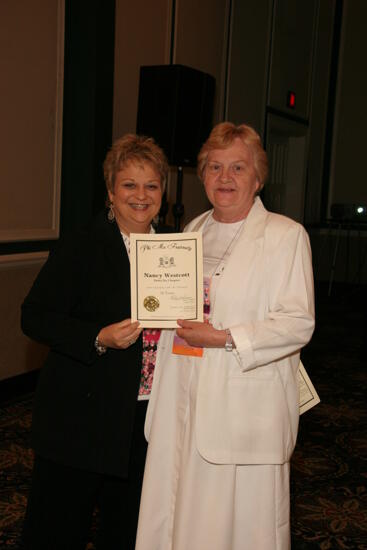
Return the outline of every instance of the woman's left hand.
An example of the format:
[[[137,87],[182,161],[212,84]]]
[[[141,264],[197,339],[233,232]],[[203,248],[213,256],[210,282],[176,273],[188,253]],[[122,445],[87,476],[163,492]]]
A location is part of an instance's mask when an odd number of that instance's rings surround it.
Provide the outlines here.
[[[182,320],[178,319],[177,323],[182,328],[176,329],[177,335],[185,340],[188,345],[197,347],[214,348],[223,348],[225,344],[226,338],[225,330],[216,330],[210,323],[204,322],[197,322]]]

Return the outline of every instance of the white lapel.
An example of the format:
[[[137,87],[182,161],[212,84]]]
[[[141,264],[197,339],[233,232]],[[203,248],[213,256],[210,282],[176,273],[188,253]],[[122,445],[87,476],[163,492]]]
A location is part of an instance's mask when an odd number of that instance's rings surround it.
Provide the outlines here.
[[[263,235],[264,228],[267,215],[267,211],[259,197],[255,197],[254,203],[247,217],[245,225],[241,232],[239,239],[240,240],[244,238],[251,241],[255,240]],[[207,220],[214,210],[212,209],[205,212],[199,216],[187,225],[185,231],[193,232],[197,231],[201,232],[203,229]]]
[[[194,232],[202,232],[203,229],[207,220],[213,211],[213,209],[210,210],[205,212],[199,216],[187,225],[184,230],[186,233],[187,231]]]

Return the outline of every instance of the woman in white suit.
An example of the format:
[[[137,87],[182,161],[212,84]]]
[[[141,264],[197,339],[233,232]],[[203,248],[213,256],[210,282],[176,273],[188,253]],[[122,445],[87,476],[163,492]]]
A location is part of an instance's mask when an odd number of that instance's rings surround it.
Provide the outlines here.
[[[153,390],[146,419],[146,435],[149,443],[142,496],[136,550],[286,550],[290,548],[289,493],[289,461],[296,442],[299,414],[299,395],[297,376],[301,348],[310,340],[314,326],[314,300],[310,245],[307,234],[301,225],[286,217],[268,212],[257,195],[263,187],[268,171],[266,155],[257,132],[243,124],[239,126],[227,122],[216,125],[198,155],[198,171],[213,209],[192,221],[185,230],[203,232],[205,323],[178,320],[181,329],[164,331],[159,345]],[[178,336],[186,347],[184,355],[175,353]],[[198,348],[204,348],[198,357]]]

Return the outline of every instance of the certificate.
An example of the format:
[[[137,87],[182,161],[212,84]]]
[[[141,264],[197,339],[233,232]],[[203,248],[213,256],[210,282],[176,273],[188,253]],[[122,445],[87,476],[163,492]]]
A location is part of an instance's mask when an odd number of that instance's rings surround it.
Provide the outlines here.
[[[300,363],[298,373],[298,378],[300,397],[300,415],[307,411],[314,406],[320,403],[320,399],[305,369],[301,361]]]
[[[203,273],[202,234],[197,232],[189,233],[153,234],[130,234],[131,297],[131,321],[139,321],[141,327],[160,328],[174,328],[178,326],[176,320],[181,319],[203,322]]]

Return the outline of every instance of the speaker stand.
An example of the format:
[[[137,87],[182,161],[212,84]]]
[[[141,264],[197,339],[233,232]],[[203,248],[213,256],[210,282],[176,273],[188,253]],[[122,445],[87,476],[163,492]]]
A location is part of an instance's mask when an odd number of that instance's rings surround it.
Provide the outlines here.
[[[177,170],[177,174],[176,197],[176,202],[173,206],[173,214],[175,222],[175,231],[180,233],[180,226],[181,218],[184,213],[184,206],[182,203],[182,196],[183,174],[183,167],[178,165]]]

